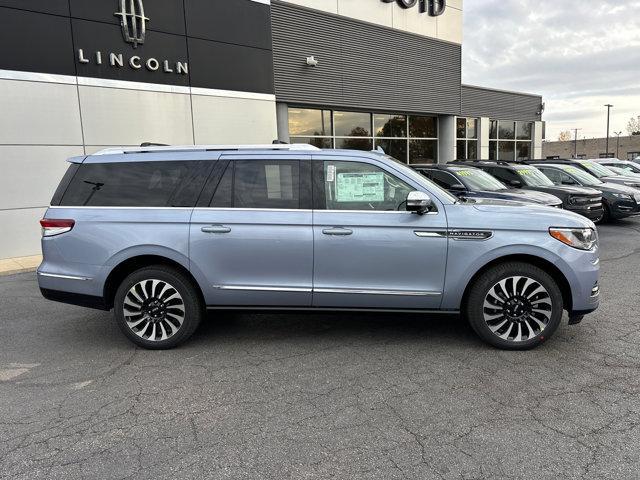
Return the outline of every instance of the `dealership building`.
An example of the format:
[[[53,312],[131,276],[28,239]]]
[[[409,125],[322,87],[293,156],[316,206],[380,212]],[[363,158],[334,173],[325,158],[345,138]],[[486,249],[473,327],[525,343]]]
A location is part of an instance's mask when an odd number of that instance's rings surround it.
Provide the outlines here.
[[[542,157],[543,103],[541,96],[461,84],[463,0],[117,0],[0,0],[0,215],[4,235],[0,236],[0,259],[39,254],[39,222],[66,167],[67,157],[89,154],[110,146],[136,146],[144,142],[171,144],[231,144],[236,143],[307,142],[322,147],[368,149],[379,148],[407,163],[447,162],[457,158],[508,159]]]

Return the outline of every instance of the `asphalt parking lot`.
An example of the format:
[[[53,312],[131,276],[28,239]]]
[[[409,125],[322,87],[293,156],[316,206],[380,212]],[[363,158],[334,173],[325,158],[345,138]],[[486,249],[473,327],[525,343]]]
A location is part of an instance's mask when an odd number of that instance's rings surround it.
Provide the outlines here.
[[[134,348],[119,331],[108,313],[48,302],[40,297],[34,273],[0,277],[0,477],[16,479],[85,478],[340,479],[638,478],[640,464],[640,219],[601,228],[602,264],[602,307],[577,327],[562,326],[555,337],[534,352],[502,352],[483,345],[462,320],[386,314],[257,314],[227,313],[212,315],[188,344],[171,352],[146,351]]]

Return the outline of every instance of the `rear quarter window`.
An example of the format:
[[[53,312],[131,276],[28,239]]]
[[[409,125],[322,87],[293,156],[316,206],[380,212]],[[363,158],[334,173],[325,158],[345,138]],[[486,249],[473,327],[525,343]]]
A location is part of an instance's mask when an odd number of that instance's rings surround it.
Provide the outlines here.
[[[80,165],[59,202],[61,206],[167,207],[189,207],[194,206],[204,184],[211,162],[201,161],[163,161],[159,162],[134,162],[92,163]]]

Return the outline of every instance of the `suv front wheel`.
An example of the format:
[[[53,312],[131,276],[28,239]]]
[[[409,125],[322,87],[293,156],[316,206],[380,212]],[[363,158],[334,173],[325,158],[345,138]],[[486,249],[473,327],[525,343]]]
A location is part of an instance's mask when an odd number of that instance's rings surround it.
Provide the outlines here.
[[[527,263],[513,262],[495,266],[482,274],[471,287],[466,306],[467,317],[472,327],[481,338],[495,347],[512,350],[522,350],[534,348],[552,336],[560,324],[563,311],[563,301],[561,292],[555,280],[540,268]]]
[[[173,268],[159,265],[143,268],[132,273],[120,284],[114,299],[114,311],[116,322],[125,335],[136,345],[149,349],[167,349],[172,348],[185,341],[193,334],[204,315],[203,302],[191,281],[180,272]]]

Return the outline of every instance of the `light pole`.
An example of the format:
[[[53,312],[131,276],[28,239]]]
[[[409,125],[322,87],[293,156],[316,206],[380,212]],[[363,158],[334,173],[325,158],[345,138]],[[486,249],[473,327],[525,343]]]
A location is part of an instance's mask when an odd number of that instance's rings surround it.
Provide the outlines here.
[[[606,154],[608,158],[609,152],[609,147],[610,127],[610,110],[614,106],[610,104],[606,104],[607,110],[607,127],[606,148]]]
[[[574,128],[575,135],[574,142],[574,158],[577,158],[577,149],[578,135],[578,131],[583,129],[579,128]]]
[[[616,155],[616,158],[619,158],[619,153],[620,137],[623,132],[619,131],[621,132],[614,132],[614,136],[615,134],[617,137]]]

